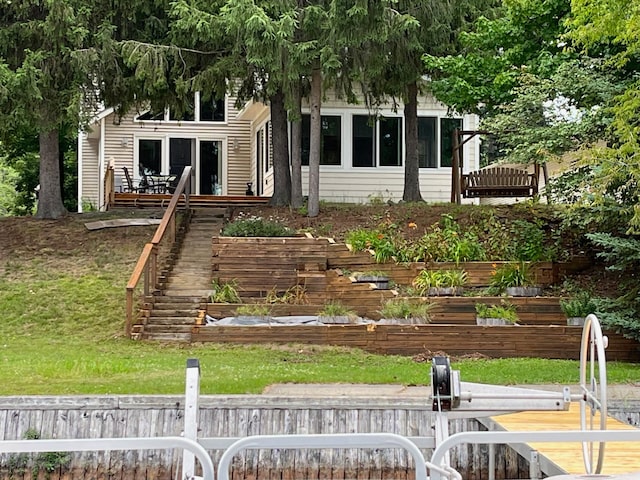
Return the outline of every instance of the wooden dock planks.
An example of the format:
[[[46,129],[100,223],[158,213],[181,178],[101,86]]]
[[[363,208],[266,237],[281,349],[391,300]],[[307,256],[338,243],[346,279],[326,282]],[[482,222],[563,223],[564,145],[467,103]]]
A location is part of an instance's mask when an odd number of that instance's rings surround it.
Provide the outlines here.
[[[568,411],[552,412],[522,412],[494,417],[491,419],[507,431],[537,431],[576,430],[580,429],[580,406],[576,403],[572,403]],[[603,470],[602,474],[618,474],[636,472],[640,472],[640,442],[610,442],[606,444]],[[585,470],[583,462],[581,443],[530,443],[529,446],[543,455],[570,474],[584,474]],[[607,418],[607,430],[628,430],[634,428],[613,418]]]

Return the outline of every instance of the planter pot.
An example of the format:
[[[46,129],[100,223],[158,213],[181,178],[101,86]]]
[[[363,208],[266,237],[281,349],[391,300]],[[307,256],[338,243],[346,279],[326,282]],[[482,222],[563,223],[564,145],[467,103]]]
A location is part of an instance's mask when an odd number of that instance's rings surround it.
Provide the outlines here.
[[[424,325],[429,324],[429,321],[422,318],[415,318],[409,317],[411,318],[382,318],[375,323],[386,325]]]
[[[502,318],[492,318],[480,317],[476,317],[476,321],[477,325],[488,326],[497,326],[514,325],[514,324]]]
[[[373,275],[359,275],[356,279],[356,283],[372,283],[379,289],[389,289],[389,278],[385,276]]]
[[[585,321],[585,317],[568,317],[567,320],[567,325],[570,326],[584,326]]]
[[[531,297],[540,296],[542,293],[542,288],[537,286],[523,286],[519,287],[507,287],[506,290],[507,295],[517,297]]]
[[[429,296],[457,296],[462,295],[463,291],[463,287],[432,287],[428,289],[427,294]]]

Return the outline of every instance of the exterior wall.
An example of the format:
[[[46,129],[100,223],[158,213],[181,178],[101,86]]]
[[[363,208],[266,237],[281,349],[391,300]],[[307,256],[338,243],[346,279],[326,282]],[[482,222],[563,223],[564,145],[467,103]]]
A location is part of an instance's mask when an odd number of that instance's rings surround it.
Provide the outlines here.
[[[335,115],[341,117],[341,154],[342,164],[338,166],[320,166],[320,199],[330,201],[356,203],[366,203],[375,197],[385,200],[397,201],[402,199],[404,187],[404,157],[402,167],[352,167],[351,138],[352,138],[351,115],[356,114],[362,115],[369,113],[365,105],[351,105],[339,107],[341,101],[331,98],[324,101],[321,109],[323,115]],[[420,186],[423,199],[429,202],[450,202],[452,167],[420,168]],[[464,173],[477,169],[479,164],[479,143],[475,136],[472,141],[467,142],[463,148],[464,168]],[[418,116],[447,118],[447,108],[428,97],[423,97],[418,108]],[[477,117],[474,115],[454,116],[463,119],[463,130],[473,130],[477,128]],[[391,104],[378,110],[378,115],[395,117],[402,116],[402,105],[394,112]],[[308,195],[308,168],[303,166],[303,194]],[[403,133],[406,126],[403,121]],[[476,203],[472,199],[467,203]],[[438,137],[438,153],[440,148]]]
[[[122,167],[127,167],[132,175],[136,186],[140,180],[137,159],[137,147],[139,139],[159,139],[163,141],[163,157],[168,158],[170,138],[187,138],[199,141],[220,141],[222,146],[222,195],[244,195],[251,174],[250,167],[251,155],[250,121],[237,119],[238,112],[234,105],[234,98],[226,97],[226,122],[139,121],[134,119],[137,113],[128,114],[117,122],[113,113],[94,123],[82,145],[82,187],[79,193],[79,198],[95,206],[102,205],[103,201],[99,200],[99,186],[102,182],[107,162],[112,162],[116,176],[116,184],[125,183]],[[100,146],[101,141],[104,145],[104,166],[100,168]],[[168,160],[163,163],[168,165]]]
[[[250,112],[237,112],[234,98],[227,97],[225,122],[136,121],[132,112],[117,123],[113,113],[100,117],[81,141],[81,182],[79,190],[80,203],[98,208],[103,206],[102,182],[107,163],[114,164],[117,185],[125,183],[122,167],[127,167],[133,176],[136,186],[140,179],[137,160],[137,147],[139,138],[163,140],[163,157],[168,158],[169,138],[189,138],[198,141],[220,141],[222,146],[222,195],[244,195],[248,182],[252,182],[255,194],[270,196],[273,191],[272,148],[267,146],[269,162],[268,168],[262,165],[259,173],[257,162],[257,132],[265,127],[269,119],[269,109],[262,104],[253,105]],[[320,166],[320,198],[329,201],[361,203],[377,198],[396,201],[402,198],[404,182],[404,165],[396,167],[352,167],[351,141],[352,135],[351,114],[367,115],[369,111],[364,104],[348,105],[328,92],[322,106],[322,115],[337,115],[341,117],[341,166]],[[428,202],[449,202],[451,187],[451,167],[420,168],[420,182],[422,197]],[[447,109],[430,97],[422,97],[417,115],[441,118],[447,117]],[[479,143],[476,137],[464,146],[464,172],[477,169],[479,160]],[[382,116],[402,116],[402,106],[389,104],[381,107],[376,113]],[[462,116],[464,130],[477,129],[477,116]],[[303,166],[303,194],[308,194],[308,168]],[[269,141],[272,134],[269,124]]]

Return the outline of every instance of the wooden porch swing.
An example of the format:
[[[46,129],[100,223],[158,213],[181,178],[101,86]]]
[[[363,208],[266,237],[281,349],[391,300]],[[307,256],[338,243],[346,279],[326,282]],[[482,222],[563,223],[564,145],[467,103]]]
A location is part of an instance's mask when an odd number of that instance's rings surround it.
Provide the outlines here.
[[[453,133],[452,151],[453,155],[452,164],[452,178],[451,203],[461,204],[461,198],[496,198],[519,197],[532,197],[538,193],[538,181],[540,173],[540,166],[535,163],[533,175],[525,170],[511,167],[496,166],[474,171],[462,175],[462,162],[460,158],[460,152],[465,143],[472,139],[475,135],[491,133],[486,131],[467,131],[455,129]],[[463,139],[464,135],[469,137]]]

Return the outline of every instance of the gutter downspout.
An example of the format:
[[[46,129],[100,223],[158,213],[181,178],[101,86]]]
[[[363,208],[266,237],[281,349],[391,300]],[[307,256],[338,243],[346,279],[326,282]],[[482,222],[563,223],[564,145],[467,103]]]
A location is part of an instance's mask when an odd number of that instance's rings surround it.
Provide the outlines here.
[[[99,211],[103,211],[105,202],[104,201],[104,191],[105,169],[105,144],[106,122],[105,118],[102,118],[100,122],[100,138],[99,143],[98,170],[98,200],[97,205]]]
[[[83,185],[83,144],[85,133],[81,130],[78,131],[77,148],[77,172],[78,184],[77,189],[77,213],[83,213],[82,199]]]

